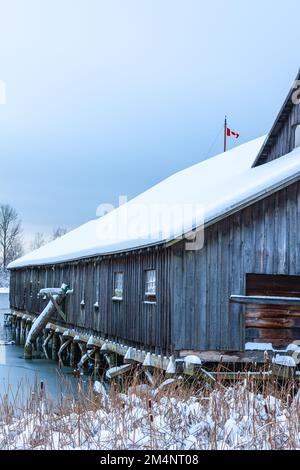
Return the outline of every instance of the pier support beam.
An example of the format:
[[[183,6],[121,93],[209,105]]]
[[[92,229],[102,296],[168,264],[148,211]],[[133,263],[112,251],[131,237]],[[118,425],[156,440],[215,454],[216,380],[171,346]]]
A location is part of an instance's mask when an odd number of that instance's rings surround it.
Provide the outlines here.
[[[48,359],[49,359],[47,348],[47,346],[49,342],[53,337],[54,333],[53,331],[49,331],[46,335],[45,339],[43,343],[42,348],[44,352],[45,357]]]
[[[32,353],[33,345],[42,332],[52,316],[57,312],[63,316],[64,315],[60,308],[60,306],[67,294],[71,292],[69,288],[66,284],[62,284],[61,288],[45,289],[41,289],[40,294],[46,294],[50,300],[47,305],[42,312],[38,317],[34,323],[28,335],[24,349],[24,359],[32,359]]]
[[[16,315],[13,315],[12,318],[12,340],[15,341],[16,341],[16,319],[17,319]]]
[[[52,345],[51,358],[53,361],[57,361],[58,359],[58,353],[60,346],[60,342],[59,333],[55,332],[54,332],[52,341]]]
[[[64,365],[62,358],[62,354],[65,349],[71,344],[72,340],[70,338],[63,341],[60,348],[58,352],[58,358],[60,367]]]
[[[25,342],[26,342],[28,335],[32,325],[32,321],[31,319],[27,319],[26,325],[25,338]]]
[[[26,341],[26,327],[27,317],[24,315],[20,321],[21,325],[20,332],[20,345],[24,345]]]
[[[43,353],[43,349],[42,345],[43,347],[44,337],[43,332],[41,332],[41,334],[37,337],[36,342],[36,349],[38,353]]]
[[[72,341],[70,345],[70,367],[74,367],[73,368],[77,366],[77,356],[78,348],[76,342]]]
[[[16,345],[20,345],[20,341],[21,327],[21,322],[20,318],[17,318],[16,321],[16,340],[15,338]]]
[[[99,350],[98,349],[95,353],[94,358],[95,362],[94,363],[94,378],[96,379],[98,375],[99,371],[99,367],[101,362],[101,359]]]
[[[97,347],[93,347],[89,349],[87,349],[87,351],[81,358],[78,364],[78,368],[79,368],[83,367],[88,360],[92,358],[97,349]]]
[[[81,361],[85,355],[87,350],[86,343],[80,342],[77,343],[80,349],[81,354],[79,363],[81,363]]]

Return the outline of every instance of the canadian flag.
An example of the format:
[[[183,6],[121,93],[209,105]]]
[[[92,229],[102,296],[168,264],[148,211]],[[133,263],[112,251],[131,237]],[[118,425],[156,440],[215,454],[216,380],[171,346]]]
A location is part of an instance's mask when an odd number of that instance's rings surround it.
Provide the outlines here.
[[[234,137],[237,139],[238,139],[240,135],[239,134],[239,133],[234,132],[229,128],[227,127],[226,129],[227,137],[233,136]]]

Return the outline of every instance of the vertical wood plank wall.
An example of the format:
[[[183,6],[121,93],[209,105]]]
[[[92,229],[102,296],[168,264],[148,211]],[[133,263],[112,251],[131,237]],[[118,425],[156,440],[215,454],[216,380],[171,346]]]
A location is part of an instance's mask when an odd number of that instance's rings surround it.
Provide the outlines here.
[[[185,251],[183,241],[166,249],[153,250],[144,253],[90,260],[32,269],[12,270],[11,275],[11,288],[10,299],[12,308],[39,314],[45,303],[36,296],[41,287],[59,286],[63,282],[68,282],[75,292],[66,302],[65,308],[69,326],[75,326],[127,344],[150,349],[159,353],[183,349],[236,351],[244,349],[245,329],[243,306],[229,303],[230,294],[245,294],[245,273],[287,274],[300,274],[299,218],[300,214],[300,181],[206,228],[204,249],[195,252]],[[151,268],[157,269],[157,305],[144,304],[144,271]],[[124,298],[122,302],[112,301],[113,291],[113,274],[117,271],[124,271]],[[95,309],[94,304],[99,301],[99,309]]]
[[[11,283],[10,298],[11,308],[30,313],[39,314],[48,301],[37,298],[38,291],[44,287],[58,287],[64,282],[70,285],[74,292],[66,301],[64,307],[67,317],[67,325],[57,316],[55,322],[65,324],[67,328],[75,326],[91,334],[99,334],[107,338],[150,350],[157,353],[169,353],[171,348],[170,329],[170,289],[168,272],[170,268],[170,250],[153,249],[145,253],[135,254],[130,254],[126,256],[87,260],[70,263],[16,270],[11,270]],[[145,303],[144,274],[146,269],[157,269],[157,304]],[[113,301],[113,272],[124,271],[124,286],[123,301]],[[94,307],[97,301],[100,308]]]
[[[243,307],[237,304],[229,304],[230,294],[246,294],[246,273],[287,274],[300,275],[300,181],[282,190],[206,228],[204,248],[200,251],[190,252],[184,250],[184,243],[173,246],[172,317],[172,337],[175,349],[242,351],[245,343],[245,325]]]

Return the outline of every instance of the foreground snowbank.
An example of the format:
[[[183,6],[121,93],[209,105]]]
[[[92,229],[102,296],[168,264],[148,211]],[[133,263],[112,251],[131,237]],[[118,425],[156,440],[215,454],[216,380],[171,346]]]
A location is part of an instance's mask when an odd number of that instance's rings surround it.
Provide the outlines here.
[[[130,390],[128,394],[111,393],[107,395],[103,387],[99,387],[99,394],[97,399],[86,398],[86,403],[80,398],[65,399],[58,412],[53,409],[47,400],[36,398],[26,405],[28,410],[20,417],[15,416],[12,407],[9,413],[4,413],[3,400],[0,412],[0,449],[177,449],[300,449],[300,395],[283,401],[274,397],[251,392],[247,384],[243,386],[214,390],[209,394],[201,392],[191,397],[177,390],[176,393],[168,393],[142,386]]]

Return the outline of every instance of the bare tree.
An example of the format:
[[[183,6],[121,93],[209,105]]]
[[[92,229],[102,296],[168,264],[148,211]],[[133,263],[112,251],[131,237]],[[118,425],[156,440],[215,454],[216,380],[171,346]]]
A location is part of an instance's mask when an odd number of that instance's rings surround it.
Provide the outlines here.
[[[17,213],[14,208],[7,204],[1,204],[0,207],[0,262],[5,270],[9,263],[18,257],[23,253],[22,241],[21,237],[22,233],[21,222]]]
[[[31,252],[39,248],[44,245],[45,245],[46,241],[43,234],[39,232],[37,232],[33,240],[30,245]]]
[[[52,239],[53,240],[54,240],[66,234],[67,233],[67,229],[62,227],[57,227],[57,228],[53,230]]]
[[[8,252],[8,257],[7,255],[8,263],[24,255],[24,248],[22,239],[20,233],[20,237],[17,239],[15,239],[15,240]]]

